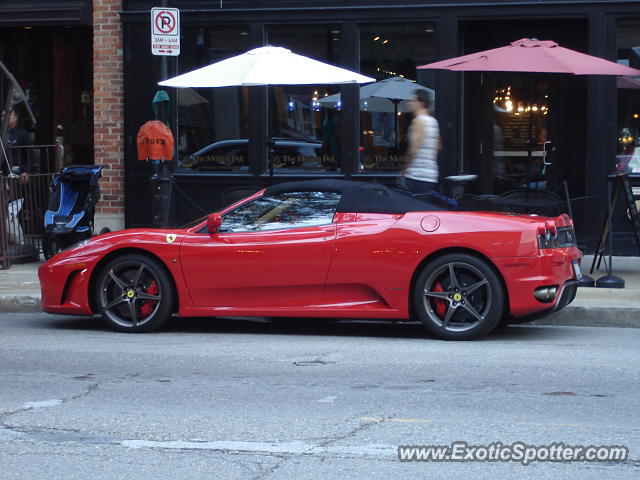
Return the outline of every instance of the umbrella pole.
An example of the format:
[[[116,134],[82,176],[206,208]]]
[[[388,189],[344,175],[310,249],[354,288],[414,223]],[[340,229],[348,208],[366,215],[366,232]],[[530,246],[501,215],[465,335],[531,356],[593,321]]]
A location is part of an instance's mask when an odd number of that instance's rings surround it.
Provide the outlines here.
[[[269,87],[267,84],[266,91],[266,103],[267,103],[265,111],[266,119],[266,138],[267,154],[267,158],[269,169],[269,174],[271,180],[274,174],[273,155],[274,148],[271,129],[270,128],[269,108],[270,106]]]
[[[532,111],[531,107],[533,103],[534,91],[535,77],[530,81],[529,90],[529,111],[527,112],[528,116],[527,148],[527,175],[525,185],[526,189],[530,188],[531,173],[532,151]]]
[[[399,100],[397,99],[393,99],[394,106],[394,110],[395,132],[395,146],[396,154],[398,154],[399,144],[399,127],[398,110],[398,106]]]
[[[270,135],[267,135],[267,157],[269,168],[269,174],[270,178],[273,178],[274,174],[273,156],[274,152],[274,141]]]

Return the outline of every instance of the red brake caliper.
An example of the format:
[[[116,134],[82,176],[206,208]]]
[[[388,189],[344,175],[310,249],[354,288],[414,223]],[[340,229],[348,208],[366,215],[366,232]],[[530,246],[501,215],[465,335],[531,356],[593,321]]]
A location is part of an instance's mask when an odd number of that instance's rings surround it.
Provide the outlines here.
[[[141,303],[140,308],[140,312],[143,317],[148,316],[151,312],[153,308],[155,301],[153,300],[148,300]],[[149,286],[145,290],[146,293],[150,295],[157,295],[159,290],[156,283],[153,279]]]
[[[446,311],[446,302],[440,299],[434,299],[435,308],[436,312],[439,316],[444,318]],[[443,292],[444,290],[441,285],[440,282],[436,282],[433,287],[432,292]]]

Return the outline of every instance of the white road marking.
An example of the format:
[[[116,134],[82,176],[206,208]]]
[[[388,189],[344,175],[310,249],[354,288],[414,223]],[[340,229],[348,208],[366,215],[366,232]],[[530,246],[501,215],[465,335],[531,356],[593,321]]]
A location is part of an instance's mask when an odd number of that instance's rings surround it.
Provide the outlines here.
[[[337,396],[328,396],[316,401],[319,403],[333,403],[337,398]]]
[[[22,408],[27,409],[34,409],[38,408],[49,407],[59,405],[63,403],[63,401],[58,399],[50,399],[52,400],[48,400],[36,402],[28,402],[24,404]]]
[[[397,446],[374,444],[343,446],[322,446],[310,444],[303,442],[261,442],[227,441],[194,442],[190,441],[164,441],[126,440],[119,443],[124,447],[136,449],[143,449],[204,450],[230,452],[242,452],[276,454],[287,454],[296,455],[305,454],[309,455],[328,454],[352,456],[390,457],[397,457]]]

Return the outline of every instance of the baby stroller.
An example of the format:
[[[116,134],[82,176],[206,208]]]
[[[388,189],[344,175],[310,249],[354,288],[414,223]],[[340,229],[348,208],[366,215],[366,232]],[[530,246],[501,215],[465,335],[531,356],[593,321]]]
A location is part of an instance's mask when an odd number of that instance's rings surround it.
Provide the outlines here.
[[[43,250],[45,258],[49,258],[72,245],[90,237],[92,233],[95,206],[100,198],[98,180],[101,176],[102,166],[84,165],[67,166],[55,177],[51,184],[51,193],[47,209],[44,216],[44,223],[45,231],[43,239]]]

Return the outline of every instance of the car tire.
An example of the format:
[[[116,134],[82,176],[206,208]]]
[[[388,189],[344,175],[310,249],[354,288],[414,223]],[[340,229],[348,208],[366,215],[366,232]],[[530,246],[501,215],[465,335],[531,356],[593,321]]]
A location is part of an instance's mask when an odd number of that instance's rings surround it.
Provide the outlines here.
[[[174,306],[175,293],[170,276],[165,267],[155,260],[144,255],[136,254],[127,254],[112,259],[100,272],[96,280],[94,293],[95,303],[100,314],[110,327],[119,331],[136,333],[141,332],[147,332],[160,328],[171,316]]]
[[[504,288],[498,273],[488,262],[473,255],[460,253],[444,255],[428,263],[421,271],[416,280],[412,295],[415,315],[421,320],[428,331],[437,338],[448,340],[471,340],[486,335],[496,327],[504,316],[505,296]]]

